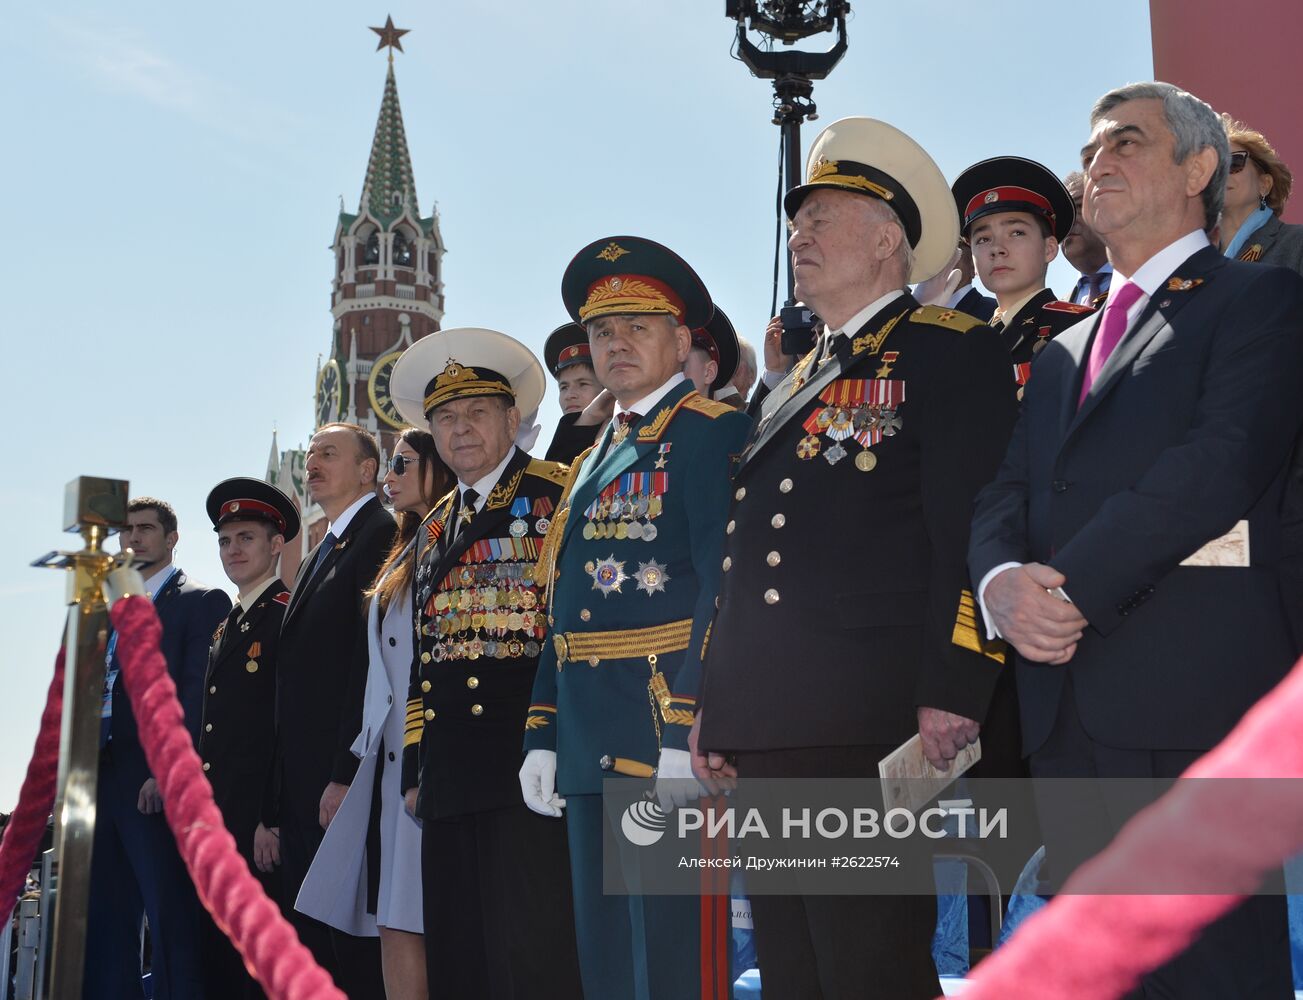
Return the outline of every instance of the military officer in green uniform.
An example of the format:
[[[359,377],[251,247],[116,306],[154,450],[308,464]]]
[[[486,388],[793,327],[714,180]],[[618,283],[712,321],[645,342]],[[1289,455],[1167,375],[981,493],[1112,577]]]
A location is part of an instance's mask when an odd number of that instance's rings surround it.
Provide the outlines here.
[[[540,363],[524,345],[494,330],[464,328],[439,331],[414,343],[396,363],[392,383],[396,406],[411,424],[428,424],[441,458],[458,477],[457,488],[441,499],[418,531],[418,560],[414,580],[414,655],[404,740],[402,786],[410,807],[422,822],[423,910],[428,979],[449,997],[570,1000],[581,995],[570,894],[569,866],[564,823],[525,809],[519,791],[520,737],[547,628],[546,609],[532,573],[560,495],[565,467],[534,459],[517,443],[523,414],[537,410],[546,380]]]
[[[1037,162],[1020,157],[1008,156],[986,159],[966,169],[951,187],[961,219],[961,230],[971,246],[974,266],[984,286],[996,296],[998,306],[990,322],[1000,333],[1011,356],[1013,376],[1020,390],[1030,377],[1033,358],[1052,338],[1094,311],[1091,307],[1058,300],[1046,284],[1047,268],[1057,255],[1060,243],[1072,229],[1076,211],[1070,193],[1052,171]]]
[[[681,373],[692,343],[691,330],[706,325],[713,309],[707,291],[689,265],[664,246],[636,237],[613,235],[581,249],[565,272],[561,289],[567,309],[587,330],[597,376],[616,398],[617,410],[595,445],[574,464],[538,570],[550,589],[551,636],[540,660],[526,728],[521,783],[526,802],[543,815],[567,815],[580,956],[586,997],[664,1000],[728,996],[726,901],[676,896],[603,895],[603,778],[620,772],[655,781],[662,809],[696,796],[686,743],[697,700],[702,651],[714,605],[729,497],[730,462],[742,446],[750,423],[744,414],[699,395]]]
[[[273,901],[281,897],[274,774],[277,645],[290,592],[278,575],[279,556],[285,544],[297,537],[301,519],[291,499],[279,489],[257,478],[237,477],[221,482],[209,492],[205,508],[218,538],[219,555],[227,575],[238,590],[238,600],[213,637],[204,683],[203,715],[197,750],[225,824],[246,862]],[[207,914],[201,916],[201,957],[205,986],[210,996],[235,998],[264,996],[235,949]]]
[[[805,183],[786,195],[797,294],[826,324],[814,347],[765,398],[734,477],[716,616],[706,654],[693,766],[701,779],[876,777],[878,760],[918,733],[927,756],[941,766],[977,738],[1003,665],[1001,651],[984,645],[975,621],[965,556],[973,498],[998,467],[1017,413],[1007,354],[995,330],[962,313],[917,303],[904,286],[937,273],[955,251],[959,226],[950,189],[933,161],[910,137],[880,120],[849,117],[827,127],[811,148]],[[866,989],[894,1000],[924,1000],[940,993],[929,947],[937,918],[934,899],[918,896],[752,896],[756,944],[766,998],[861,997]]]

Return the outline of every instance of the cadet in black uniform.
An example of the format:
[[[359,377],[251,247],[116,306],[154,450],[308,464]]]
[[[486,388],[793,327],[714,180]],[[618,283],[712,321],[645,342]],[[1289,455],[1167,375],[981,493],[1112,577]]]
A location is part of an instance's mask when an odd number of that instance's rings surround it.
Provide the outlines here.
[[[999,331],[1011,355],[1014,379],[1021,389],[1030,377],[1032,360],[1048,341],[1093,311],[1090,307],[1058,300],[1045,283],[1048,267],[1058,254],[1059,245],[1073,227],[1075,211],[1069,192],[1049,169],[1030,159],[1008,156],[984,160],[966,169],[952,187],[963,233],[971,244],[974,266],[984,286],[996,295],[998,305],[990,324]]]
[[[737,369],[740,351],[739,343],[735,328],[725,313],[716,305],[710,319],[705,325],[691,330],[691,348],[683,372],[700,394],[709,399],[729,384]]]
[[[561,820],[532,813],[522,801],[518,775],[521,746],[540,650],[547,636],[547,610],[532,575],[566,476],[564,466],[535,459],[514,444],[522,414],[535,411],[543,395],[546,375],[526,346],[491,329],[448,329],[418,340],[396,363],[392,384],[398,409],[411,424],[428,424],[441,457],[458,478],[457,488],[437,503],[419,530],[414,600],[415,654],[407,705],[401,784],[410,807],[422,822],[423,909],[428,977],[434,994],[502,1000],[581,997],[565,825]]]
[[[562,415],[545,456],[546,460],[569,464],[583,451],[592,446],[605,420],[600,418],[591,423],[580,424],[585,409],[604,390],[594,371],[587,335],[580,323],[568,322],[556,328],[548,337],[544,346],[544,364],[557,380]]]
[[[963,313],[917,303],[902,287],[938,272],[954,253],[959,225],[949,188],[932,159],[908,136],[880,121],[852,117],[821,132],[809,155],[806,183],[786,195],[797,295],[827,324],[816,345],[765,398],[737,470],[723,556],[720,601],[705,656],[701,707],[694,733],[694,770],[704,780],[728,776],[732,753],[739,778],[875,777],[879,760],[917,732],[930,759],[943,763],[976,739],[1003,666],[1003,650],[982,643],[964,561],[973,499],[997,468],[1017,414],[1007,355],[996,331]],[[767,997],[853,997],[868,988],[894,1000],[924,1000],[940,992],[929,948],[937,917],[933,898],[917,896],[756,896],[752,898],[758,957]]]
[[[279,556],[285,543],[297,537],[301,519],[288,495],[262,480],[240,477],[220,482],[207,497],[207,512],[218,535],[219,554],[228,577],[238,588],[238,602],[217,630],[209,653],[198,751],[222,816],[240,851],[272,899],[280,901],[279,832],[275,819],[274,758],[277,643],[289,591],[277,575]],[[263,997],[263,993],[228,940],[205,913],[202,919],[202,958],[205,987],[210,997]]]

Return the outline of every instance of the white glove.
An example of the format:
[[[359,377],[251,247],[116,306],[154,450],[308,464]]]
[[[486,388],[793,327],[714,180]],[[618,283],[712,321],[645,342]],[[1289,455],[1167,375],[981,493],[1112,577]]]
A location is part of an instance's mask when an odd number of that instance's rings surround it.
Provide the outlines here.
[[[560,817],[566,801],[555,792],[556,762],[556,751],[535,748],[527,753],[519,773],[519,777],[524,803],[533,811],[543,816]]]
[[[701,796],[701,788],[692,771],[690,753],[682,750],[663,748],[660,754],[655,785],[655,793],[661,809],[667,814],[674,808],[683,806]]]

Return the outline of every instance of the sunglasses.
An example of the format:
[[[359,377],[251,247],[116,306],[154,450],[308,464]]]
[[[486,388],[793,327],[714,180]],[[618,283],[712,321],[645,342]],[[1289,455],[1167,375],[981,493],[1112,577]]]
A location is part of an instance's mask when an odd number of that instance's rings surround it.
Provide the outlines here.
[[[1250,153],[1246,150],[1234,151],[1230,154],[1230,163],[1229,172],[1233,174],[1241,172],[1252,157]]]
[[[396,476],[403,477],[409,467],[415,467],[418,463],[417,459],[408,458],[402,454],[398,454],[393,457],[389,463],[389,467]]]

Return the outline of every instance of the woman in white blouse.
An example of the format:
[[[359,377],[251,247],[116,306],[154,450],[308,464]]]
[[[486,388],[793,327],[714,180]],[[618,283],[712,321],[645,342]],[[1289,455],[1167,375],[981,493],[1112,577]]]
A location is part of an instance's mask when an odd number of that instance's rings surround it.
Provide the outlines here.
[[[330,824],[296,902],[297,909],[350,934],[380,937],[387,1000],[424,1000],[428,997],[423,934],[419,822],[405,811],[400,786],[406,699],[413,653],[412,576],[421,523],[439,497],[454,485],[454,478],[438,456],[429,433],[410,428],[401,434],[383,484],[399,523],[395,543],[369,592],[369,656],[362,729],[351,749],[362,761],[343,803]]]

